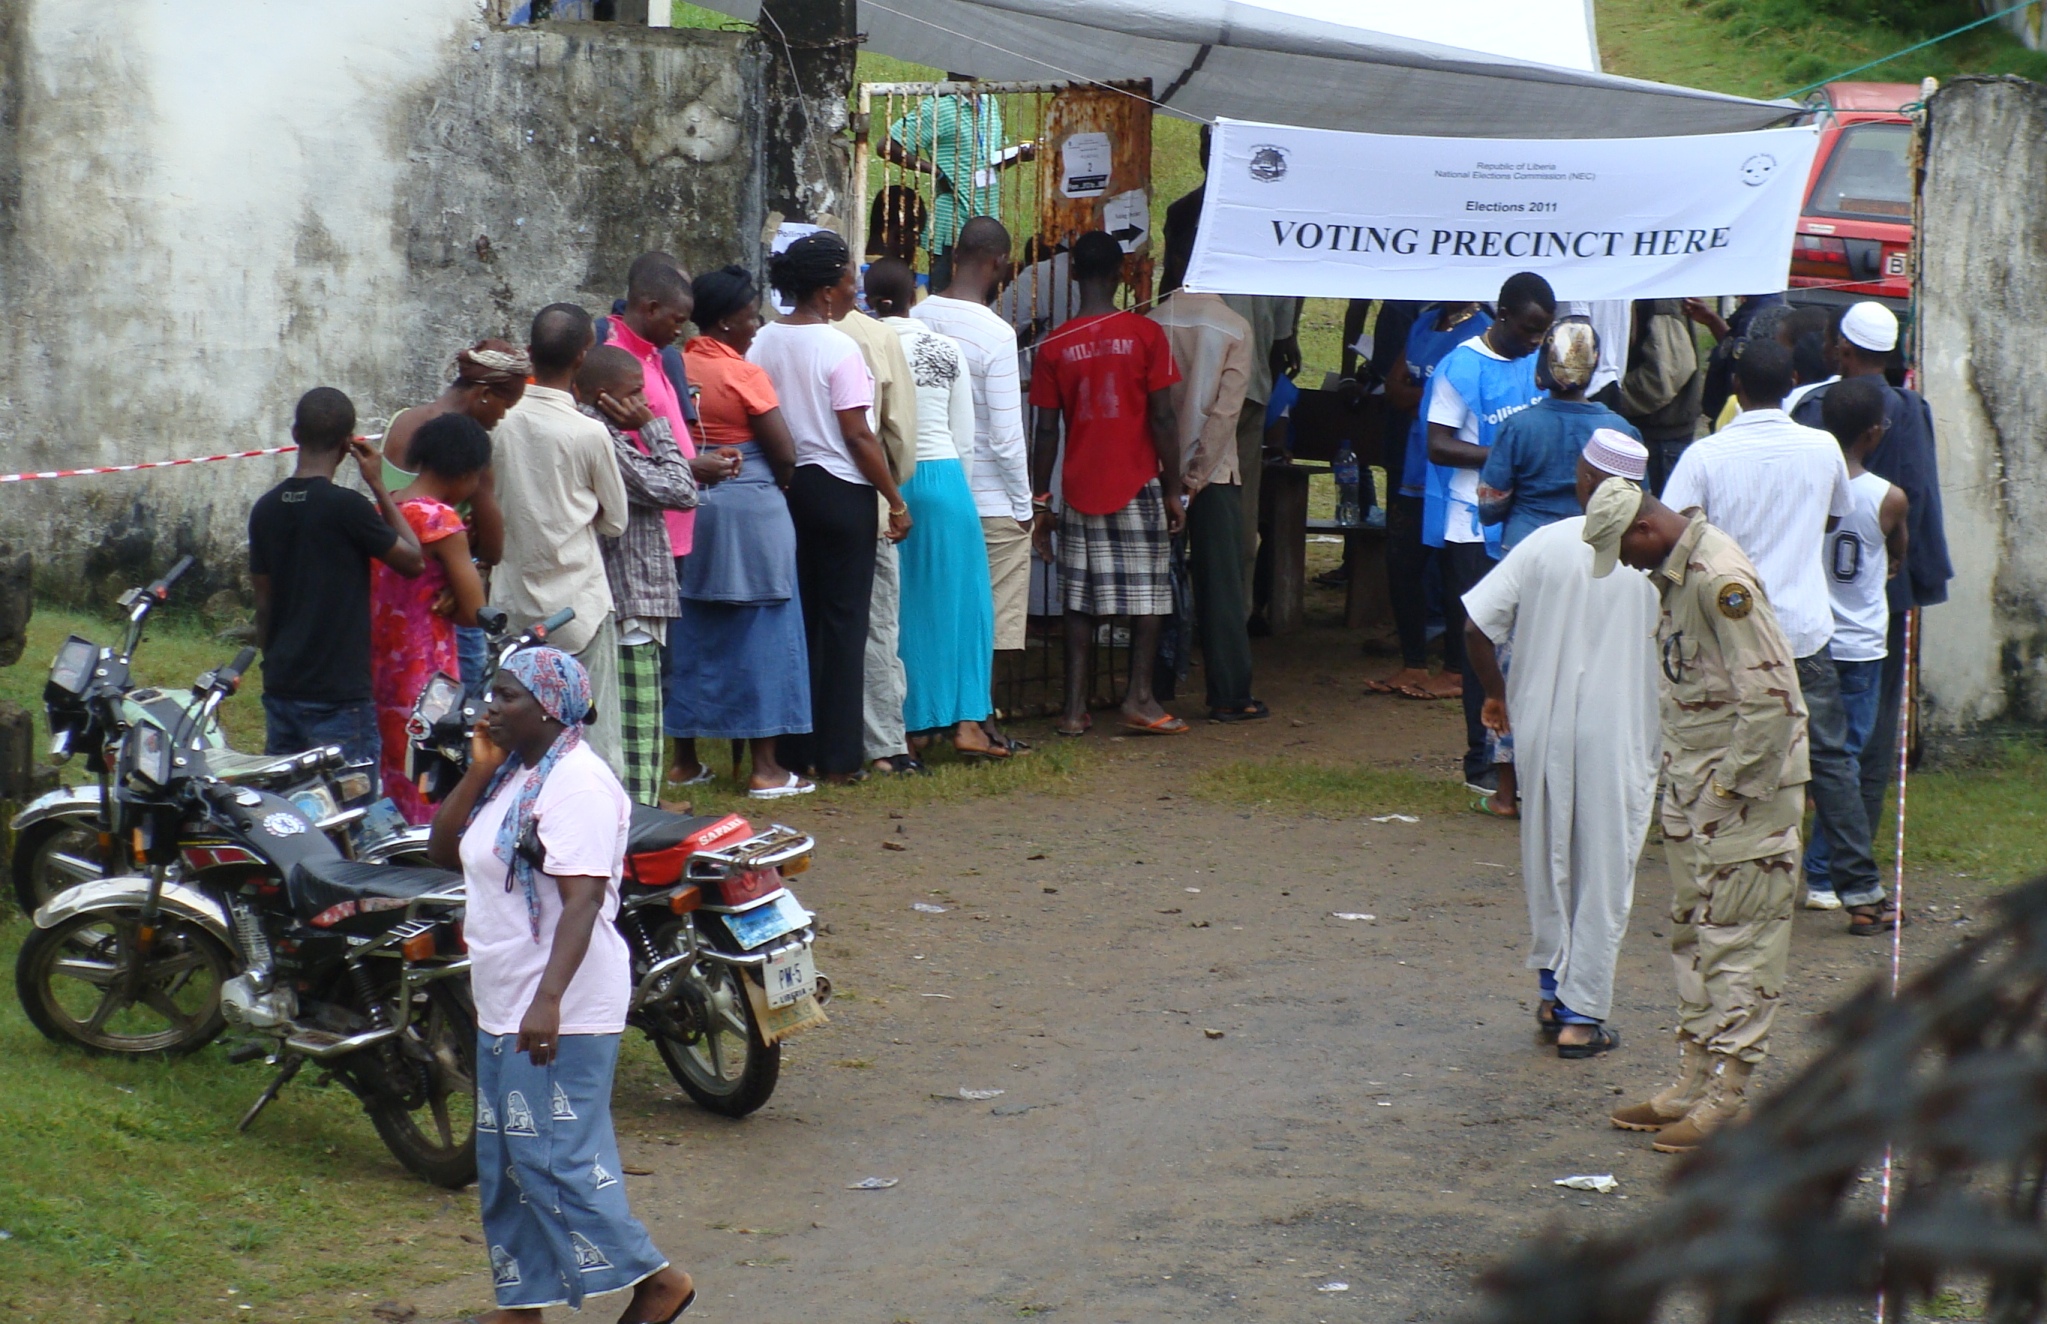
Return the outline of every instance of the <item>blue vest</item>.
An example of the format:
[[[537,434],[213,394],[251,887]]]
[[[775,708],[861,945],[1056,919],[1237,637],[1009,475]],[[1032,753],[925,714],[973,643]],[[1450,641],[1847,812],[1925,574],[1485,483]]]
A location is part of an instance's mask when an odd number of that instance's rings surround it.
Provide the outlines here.
[[[1432,380],[1431,394],[1437,382],[1448,381],[1479,418],[1476,444],[1489,448],[1505,420],[1546,397],[1534,380],[1538,355],[1532,352],[1516,360],[1501,361],[1471,345],[1460,345],[1440,362]],[[1422,535],[1425,545],[1442,547],[1450,509],[1450,484],[1456,469],[1429,463],[1424,495]],[[1488,552],[1496,559],[1501,555],[1501,527],[1493,525],[1482,528]],[[1425,423],[1428,410],[1426,400],[1421,416]]]
[[[1409,428],[1400,495],[1413,497],[1424,495],[1427,469],[1426,418],[1429,383],[1439,363],[1459,344],[1486,331],[1494,320],[1481,309],[1448,331],[1436,330],[1442,304],[1430,304],[1418,315],[1407,339],[1405,355],[1410,380],[1422,389],[1422,401]]]

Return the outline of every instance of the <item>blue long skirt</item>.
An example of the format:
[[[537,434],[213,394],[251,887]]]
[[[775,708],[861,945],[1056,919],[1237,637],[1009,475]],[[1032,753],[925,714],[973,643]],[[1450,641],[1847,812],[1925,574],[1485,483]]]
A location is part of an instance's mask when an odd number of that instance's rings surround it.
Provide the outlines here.
[[[741,604],[680,599],[680,615],[668,625],[668,664],[663,707],[663,728],[668,737],[754,739],[809,732],[813,727],[808,655],[800,599],[793,595],[784,601],[765,604]]]
[[[989,714],[993,640],[993,605],[986,544],[976,506],[959,460],[920,461],[912,477],[900,490],[914,522],[910,536],[897,546],[901,581],[899,653],[906,671],[905,729],[916,732],[984,719]]]

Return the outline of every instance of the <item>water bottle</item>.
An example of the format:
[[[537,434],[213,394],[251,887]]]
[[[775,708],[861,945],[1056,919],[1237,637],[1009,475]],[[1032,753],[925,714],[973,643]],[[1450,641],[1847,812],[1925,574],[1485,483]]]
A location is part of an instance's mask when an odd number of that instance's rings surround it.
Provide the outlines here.
[[[1362,520],[1359,487],[1360,469],[1353,451],[1347,444],[1336,453],[1333,463],[1333,474],[1337,487],[1337,499],[1335,522],[1340,526],[1348,528],[1361,526]]]

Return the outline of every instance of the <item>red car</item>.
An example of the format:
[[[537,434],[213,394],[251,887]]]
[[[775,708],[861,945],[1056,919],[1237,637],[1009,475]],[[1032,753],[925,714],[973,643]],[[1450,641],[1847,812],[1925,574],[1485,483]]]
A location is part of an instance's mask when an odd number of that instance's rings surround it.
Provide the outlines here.
[[[1795,303],[1839,305],[1875,298],[1903,314],[1910,299],[1913,200],[1910,155],[1914,124],[1902,107],[1920,101],[1925,93],[1915,83],[1831,83],[1822,91],[1828,108],[1819,112],[1822,131],[1799,223],[1790,271],[1791,299]]]

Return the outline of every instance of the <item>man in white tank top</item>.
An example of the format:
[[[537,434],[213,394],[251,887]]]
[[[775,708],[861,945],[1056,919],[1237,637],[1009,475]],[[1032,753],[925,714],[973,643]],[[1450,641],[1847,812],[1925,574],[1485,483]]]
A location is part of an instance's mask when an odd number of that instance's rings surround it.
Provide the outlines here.
[[[1889,625],[1886,582],[1906,564],[1908,500],[1903,489],[1866,470],[1864,460],[1883,440],[1887,426],[1884,392],[1879,378],[1857,378],[1833,384],[1823,403],[1823,422],[1843,447],[1854,507],[1825,538],[1824,556],[1834,620],[1831,651],[1840,680],[1842,700],[1847,716],[1847,744],[1851,757],[1858,757],[1876,722]],[[1807,909],[1835,909],[1841,904],[1831,887],[1825,835],[1816,833],[1804,856]]]

